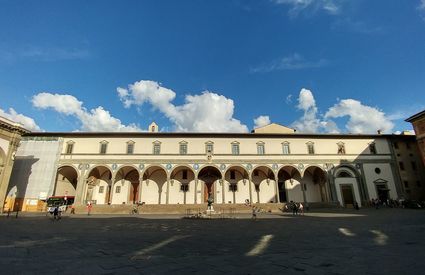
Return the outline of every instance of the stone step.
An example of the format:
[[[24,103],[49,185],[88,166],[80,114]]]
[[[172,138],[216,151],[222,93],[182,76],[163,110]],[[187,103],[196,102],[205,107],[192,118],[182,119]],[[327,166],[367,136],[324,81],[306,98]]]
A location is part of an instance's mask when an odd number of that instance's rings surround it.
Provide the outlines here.
[[[206,212],[207,208],[207,203],[203,204],[185,204],[152,205],[146,204],[138,207],[140,214],[178,214],[189,215]],[[133,205],[92,205],[91,214],[130,214],[134,208]],[[252,211],[251,207],[244,204],[213,204],[214,213],[228,214],[239,213],[249,213]],[[261,211],[275,213],[281,212],[284,207],[285,203],[257,203],[259,204],[252,204],[261,210]],[[309,205],[311,209],[316,208],[333,208],[338,207],[338,203],[310,203]],[[87,213],[87,206],[75,206],[75,214],[83,214]]]

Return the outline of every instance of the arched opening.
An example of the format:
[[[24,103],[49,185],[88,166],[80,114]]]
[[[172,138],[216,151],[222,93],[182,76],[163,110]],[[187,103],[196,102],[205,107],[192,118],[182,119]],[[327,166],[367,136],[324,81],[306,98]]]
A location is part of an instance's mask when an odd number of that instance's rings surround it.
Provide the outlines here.
[[[169,204],[194,204],[195,188],[195,174],[191,168],[186,166],[177,166],[172,172],[170,177],[169,196]]]
[[[276,185],[273,171],[269,167],[265,166],[259,166],[254,169],[252,173],[252,180],[254,188],[256,195],[256,203],[267,203],[276,202],[276,192],[275,185]],[[255,200],[255,197],[252,198]]]
[[[78,174],[75,168],[71,166],[63,166],[58,168],[56,176],[56,181],[55,183],[53,195],[56,196],[69,196],[73,197],[75,196],[78,179]]]
[[[358,180],[355,170],[350,167],[346,166],[340,166],[335,168],[334,172],[335,178],[334,180],[337,198],[341,206],[346,207],[353,207],[356,201],[360,207],[361,203],[360,188]]]
[[[137,169],[133,167],[129,166],[124,166],[119,169],[115,177],[115,181],[112,190],[112,197],[111,204],[126,204],[129,202],[133,204],[137,203],[139,200],[139,173]]]
[[[202,198],[200,198],[200,201],[205,203],[207,202],[209,197],[212,197],[216,202],[216,188],[217,186],[216,181],[221,179],[222,178],[219,169],[213,166],[206,166],[200,170],[198,176],[198,180],[201,182],[202,190],[201,189]]]
[[[292,201],[299,202],[303,201],[303,196],[301,186],[301,177],[300,173],[298,169],[292,166],[284,166],[279,170],[278,175],[278,184],[279,196],[280,202],[287,202]]]
[[[248,201],[250,197],[249,190],[249,175],[247,171],[243,167],[239,166],[232,166],[227,169],[224,179],[225,179],[223,188],[224,196],[224,202],[231,203],[244,203],[248,198]]]
[[[325,202],[329,201],[328,192],[326,186],[326,178],[327,180],[326,174],[323,169],[317,166],[309,166],[305,171],[303,176],[302,181],[307,202]]]
[[[86,192],[86,199],[85,203],[90,202],[94,204],[109,204],[111,197],[111,183],[112,173],[108,167],[102,166],[97,166],[92,169],[88,175],[87,181]]]
[[[166,189],[167,175],[165,170],[160,166],[151,166],[144,171],[142,184],[141,191],[141,201],[147,204],[166,204]]]

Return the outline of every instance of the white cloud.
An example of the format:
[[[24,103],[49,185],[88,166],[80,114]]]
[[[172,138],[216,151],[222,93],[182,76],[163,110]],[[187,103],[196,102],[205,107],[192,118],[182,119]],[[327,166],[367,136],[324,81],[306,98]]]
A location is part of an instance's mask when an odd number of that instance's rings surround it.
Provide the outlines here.
[[[1,109],[0,110],[0,116],[4,117],[14,122],[16,122],[22,125],[26,129],[32,131],[41,131],[41,129],[32,118],[26,116],[22,114],[18,114],[13,108],[9,108],[8,112]]]
[[[65,94],[55,94],[43,92],[36,95],[32,98],[32,105],[41,109],[52,109],[62,114],[75,116],[80,122],[82,131],[91,131],[89,132],[97,131],[101,132],[105,131],[116,132],[136,132],[141,130],[137,125],[133,124],[126,125],[122,124],[120,120],[110,115],[109,111],[100,106],[94,109],[88,111],[83,107],[83,103],[73,96]]]
[[[332,107],[327,111],[324,117],[329,118],[350,117],[346,125],[347,130],[352,133],[375,133],[379,129],[385,133],[390,133],[394,127],[393,122],[381,111],[376,108],[364,105],[359,101],[352,99],[343,99]]]
[[[132,105],[142,106],[146,102],[162,113],[173,123],[176,131],[193,132],[248,132],[247,126],[242,124],[239,120],[233,118],[234,108],[234,101],[221,95],[207,91],[197,95],[186,95],[184,104],[179,106],[174,105],[172,102],[176,97],[176,93],[170,89],[161,86],[158,82],[145,80],[141,80],[132,84],[126,89],[119,87],[117,90],[118,95],[126,108]]]
[[[339,133],[340,131],[337,124],[331,118],[337,118],[348,117],[348,120],[345,126],[346,130],[351,133],[376,133],[378,129],[385,133],[390,133],[394,127],[391,117],[387,116],[383,112],[376,108],[364,105],[359,101],[352,99],[345,99],[341,100],[336,104],[327,110],[324,116],[320,115],[312,92],[309,89],[302,88],[299,95],[297,108],[304,112],[303,116],[294,122],[292,123],[292,127],[296,128],[298,132],[311,133],[320,132],[335,133]]]
[[[254,128],[258,128],[269,124],[271,123],[269,116],[260,116],[254,119]]]
[[[306,11],[314,13],[318,11],[324,11],[329,14],[334,15],[339,14],[341,10],[341,5],[344,0],[274,0],[273,2],[277,4],[285,5],[290,6],[289,15],[292,17],[296,17],[302,12],[306,12]]]
[[[293,54],[274,61],[268,64],[264,64],[250,69],[251,73],[265,73],[273,71],[282,70],[298,70],[307,69],[318,68],[326,66],[329,62],[325,59],[321,59],[316,61],[308,61],[302,56],[297,53]]]
[[[311,91],[307,89],[302,88],[299,95],[297,108],[305,112],[302,117],[291,124],[291,126],[299,131],[299,132],[312,133],[318,132],[320,127],[321,127],[321,123],[317,116],[318,109],[317,109],[314,97]]]

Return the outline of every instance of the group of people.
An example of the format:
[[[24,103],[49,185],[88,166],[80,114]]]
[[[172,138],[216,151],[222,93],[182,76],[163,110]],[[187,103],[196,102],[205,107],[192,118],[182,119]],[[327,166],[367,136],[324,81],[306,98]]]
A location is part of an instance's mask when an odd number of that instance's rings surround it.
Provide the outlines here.
[[[290,211],[292,211],[292,213],[294,216],[297,215],[304,215],[304,207],[303,203],[299,202],[295,202],[291,200],[289,203],[290,204],[285,204],[285,212]]]

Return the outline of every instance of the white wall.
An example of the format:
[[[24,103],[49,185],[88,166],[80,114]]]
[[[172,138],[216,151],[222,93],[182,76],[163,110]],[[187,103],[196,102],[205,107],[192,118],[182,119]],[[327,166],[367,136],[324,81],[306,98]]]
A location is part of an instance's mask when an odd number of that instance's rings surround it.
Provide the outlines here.
[[[112,192],[112,204],[128,204],[129,202],[129,198],[130,192],[131,182],[127,180],[118,180],[114,185]],[[117,186],[120,186],[121,188],[120,193],[116,193]]]
[[[96,200],[96,204],[106,204],[108,199],[106,197],[107,192],[108,184],[105,180],[99,180],[99,184],[94,187],[93,190],[93,194],[92,199],[95,200]],[[103,193],[99,193],[99,190],[102,185],[103,187]]]
[[[393,176],[392,174],[391,165],[388,163],[373,163],[369,164],[364,164],[363,168],[364,170],[367,187],[369,194],[370,199],[377,198],[376,186],[374,182],[379,179],[387,180],[387,186],[389,190],[390,188],[389,195],[391,199],[397,199],[397,194]],[[375,168],[379,168],[381,171],[380,175],[375,172]]]
[[[292,184],[290,180],[286,180],[285,183],[285,187],[287,191],[287,196],[288,196],[287,200],[288,202],[292,201],[297,202],[302,202],[304,201],[301,186],[301,182],[300,184],[299,179],[293,179],[292,182]]]

